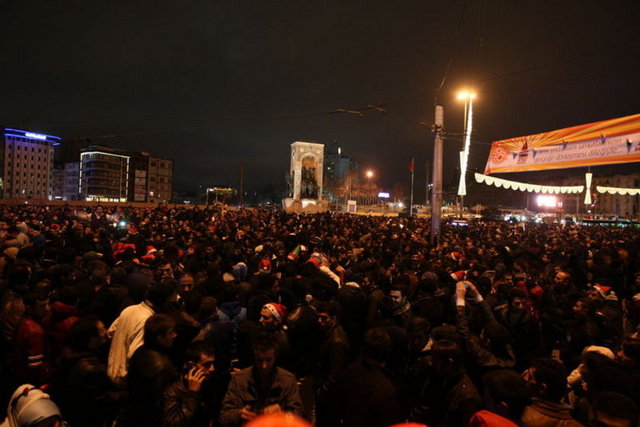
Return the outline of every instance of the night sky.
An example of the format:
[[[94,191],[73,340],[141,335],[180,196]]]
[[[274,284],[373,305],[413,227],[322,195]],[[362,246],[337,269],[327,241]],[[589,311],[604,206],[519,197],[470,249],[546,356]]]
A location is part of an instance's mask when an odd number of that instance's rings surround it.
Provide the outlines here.
[[[246,188],[259,189],[269,183],[281,187],[288,172],[290,143],[299,140],[341,145],[343,153],[358,160],[363,169],[375,169],[377,182],[387,187],[408,180],[407,165],[413,155],[416,159],[416,182],[424,182],[425,164],[432,159],[432,134],[419,122],[433,123],[434,97],[445,106],[445,126],[453,132],[463,130],[463,106],[454,96],[459,89],[472,85],[477,93],[470,167],[483,170],[491,141],[546,131],[640,112],[640,1],[499,0],[395,1],[231,0],[142,1],[68,0],[0,0],[0,124],[72,138],[91,138],[94,143],[148,152],[175,160],[174,185],[178,188],[202,185],[238,185],[240,165],[244,166]],[[462,137],[446,141],[445,179],[453,178]],[[381,103],[386,115],[374,109],[363,110],[363,116],[334,112],[339,109],[358,110]]]

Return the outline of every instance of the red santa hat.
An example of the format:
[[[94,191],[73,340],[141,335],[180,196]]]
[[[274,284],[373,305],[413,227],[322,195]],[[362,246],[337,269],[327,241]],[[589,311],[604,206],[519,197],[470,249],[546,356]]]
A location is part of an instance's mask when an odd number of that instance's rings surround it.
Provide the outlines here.
[[[258,268],[260,273],[270,273],[272,268],[272,265],[270,260],[266,258],[263,258],[259,263]]]
[[[154,261],[156,257],[158,252],[156,248],[150,245],[149,245],[147,246],[146,247],[146,254],[140,258],[145,262],[150,263]]]
[[[280,412],[281,413],[277,413],[260,415],[249,422],[245,427],[311,427],[311,424],[305,420],[293,414]]]
[[[462,270],[461,270],[459,271],[458,271],[451,273],[451,277],[455,280],[457,281],[461,281],[465,279],[466,275],[466,271]]]
[[[472,417],[469,422],[469,427],[482,427],[486,426],[491,427],[491,426],[510,427],[517,427],[517,425],[509,420],[499,415],[492,412],[486,410],[482,410],[475,413]]]
[[[281,323],[285,317],[286,313],[286,307],[280,304],[276,303],[268,303],[263,306],[263,309],[266,309],[270,311],[274,317],[278,322],[279,323]]]
[[[455,261],[460,261],[464,259],[464,257],[462,253],[460,252],[451,252],[450,257]]]
[[[118,258],[128,249],[135,253],[136,249],[136,245],[131,243],[116,242],[112,246],[112,253],[113,257]]]
[[[310,263],[314,264],[318,269],[321,267],[321,262],[319,258],[317,257],[313,257],[313,256],[309,258],[307,262]]]
[[[611,290],[611,288],[612,287],[599,284],[597,284],[593,286],[594,290],[595,288],[601,296],[602,298],[606,298],[606,297],[609,293]]]

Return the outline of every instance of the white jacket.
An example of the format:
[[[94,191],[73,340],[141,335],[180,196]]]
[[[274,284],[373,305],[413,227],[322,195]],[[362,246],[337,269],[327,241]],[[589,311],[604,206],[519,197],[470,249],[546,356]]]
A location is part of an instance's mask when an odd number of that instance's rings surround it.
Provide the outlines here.
[[[148,302],[144,301],[142,303],[125,308],[109,328],[108,332],[112,339],[108,358],[107,373],[113,382],[120,385],[126,385],[126,378],[128,371],[128,363],[132,355],[139,347],[143,345],[144,327],[146,320],[154,314],[154,310]]]

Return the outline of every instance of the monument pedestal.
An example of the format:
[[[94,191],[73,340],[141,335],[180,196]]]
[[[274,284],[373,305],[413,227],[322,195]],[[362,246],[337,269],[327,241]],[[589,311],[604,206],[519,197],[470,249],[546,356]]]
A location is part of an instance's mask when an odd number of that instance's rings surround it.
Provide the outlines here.
[[[326,200],[322,200],[323,188],[324,150],[324,144],[297,141],[291,144],[291,164],[290,169],[291,197],[283,199],[283,209],[287,212],[298,212],[311,213],[324,212],[329,209],[329,202]]]
[[[318,213],[325,212],[329,210],[329,201],[325,200],[307,199],[302,199],[298,200],[293,198],[285,198],[282,203],[284,211],[290,213]]]

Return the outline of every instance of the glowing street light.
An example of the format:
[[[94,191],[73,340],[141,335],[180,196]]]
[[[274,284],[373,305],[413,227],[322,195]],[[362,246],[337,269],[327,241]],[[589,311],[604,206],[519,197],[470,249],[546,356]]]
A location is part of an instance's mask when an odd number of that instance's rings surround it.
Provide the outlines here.
[[[464,142],[463,151],[460,152],[460,176],[458,194],[460,197],[460,215],[462,218],[463,212],[463,199],[466,194],[466,182],[465,178],[467,169],[473,121],[473,101],[476,97],[476,93],[466,90],[460,92],[457,97],[460,100],[464,100],[465,104],[464,105],[465,112],[464,121]]]
[[[370,198],[369,194],[371,190],[371,179],[374,175],[374,171],[370,169],[365,172],[365,176],[367,177],[368,181],[367,183],[369,188],[367,192],[367,203],[370,203]]]
[[[465,90],[460,92],[459,92],[457,96],[457,99],[461,100],[464,99],[474,99],[476,98],[476,94],[474,92],[470,92],[470,91]]]

